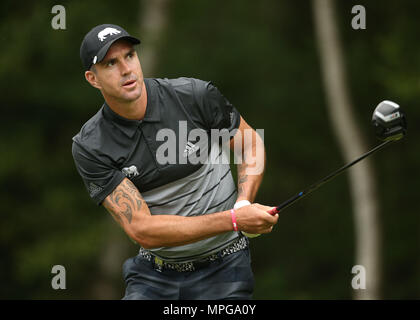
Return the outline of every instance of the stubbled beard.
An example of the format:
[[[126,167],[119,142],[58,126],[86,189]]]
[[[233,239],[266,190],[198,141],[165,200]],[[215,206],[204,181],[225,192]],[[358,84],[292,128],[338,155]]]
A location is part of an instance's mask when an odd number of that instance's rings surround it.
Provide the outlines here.
[[[142,83],[138,83],[138,88],[135,90],[139,93],[134,96],[133,97],[132,92],[123,92],[125,91],[113,92],[109,93],[103,92],[104,98],[106,98],[123,103],[127,103],[135,101],[140,98],[143,92],[143,81]],[[122,90],[124,90],[123,87]]]

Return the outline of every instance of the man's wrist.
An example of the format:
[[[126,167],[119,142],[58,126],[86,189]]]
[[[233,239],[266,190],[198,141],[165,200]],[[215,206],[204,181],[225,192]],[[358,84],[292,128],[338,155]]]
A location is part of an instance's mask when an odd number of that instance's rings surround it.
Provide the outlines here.
[[[238,231],[238,228],[236,220],[236,213],[234,209],[232,209],[230,210],[231,216],[231,217],[233,228],[234,231]]]
[[[234,209],[238,209],[245,206],[250,205],[251,205],[250,201],[249,201],[245,199],[244,200],[240,200],[235,203],[234,208]],[[242,232],[246,237],[251,238],[257,237],[261,234],[252,234],[245,232],[242,231]]]
[[[243,200],[247,200],[251,202],[252,202],[250,199],[250,197],[244,194],[243,195],[239,195],[236,200],[236,202],[242,201]]]
[[[250,201],[249,201],[245,199],[241,200],[240,200],[235,203],[234,208],[234,209],[238,209],[244,206],[250,205],[251,204]]]

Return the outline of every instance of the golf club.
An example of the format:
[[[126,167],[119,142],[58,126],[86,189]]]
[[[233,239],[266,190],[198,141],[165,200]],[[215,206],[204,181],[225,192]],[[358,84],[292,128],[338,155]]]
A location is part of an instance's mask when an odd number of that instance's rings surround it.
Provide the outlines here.
[[[312,192],[344,171],[365,158],[388,145],[404,137],[407,130],[407,126],[406,117],[399,105],[391,101],[385,100],[378,104],[373,113],[372,122],[376,133],[376,137],[383,142],[358,158],[338,169],[312,185],[285,201],[268,212],[272,215],[274,215],[301,199],[306,195]]]

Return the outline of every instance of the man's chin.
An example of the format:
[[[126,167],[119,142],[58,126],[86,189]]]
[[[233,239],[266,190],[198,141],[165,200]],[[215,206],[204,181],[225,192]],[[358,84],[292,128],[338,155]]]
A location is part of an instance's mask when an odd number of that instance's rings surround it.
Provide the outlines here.
[[[141,94],[141,90],[137,90],[130,92],[126,92],[122,93],[121,98],[123,100],[126,102],[131,102],[135,101],[140,98]]]

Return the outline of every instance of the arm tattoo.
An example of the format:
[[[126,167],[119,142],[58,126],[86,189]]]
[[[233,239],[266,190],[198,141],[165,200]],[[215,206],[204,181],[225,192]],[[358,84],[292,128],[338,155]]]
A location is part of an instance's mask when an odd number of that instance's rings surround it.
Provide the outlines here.
[[[248,179],[248,175],[245,173],[247,165],[243,163],[244,164],[238,164],[237,171],[238,169],[238,197],[244,195],[245,193],[245,191],[243,185]]]
[[[137,210],[140,210],[142,205],[142,201],[144,201],[144,200],[138,191],[138,190],[135,186],[131,181],[127,179],[126,182],[126,184],[128,192],[134,196],[136,201],[137,206]]]
[[[116,221],[121,225],[123,224],[123,223],[120,216],[115,212],[114,211],[114,210],[111,203],[106,199],[105,199],[103,203],[104,206]]]
[[[111,213],[114,218],[118,223],[122,224],[122,217],[125,217],[129,223],[131,223],[133,214],[136,210],[140,210],[142,203],[143,199],[137,189],[134,185],[130,180],[126,179],[107,197],[103,203],[104,207]]]

